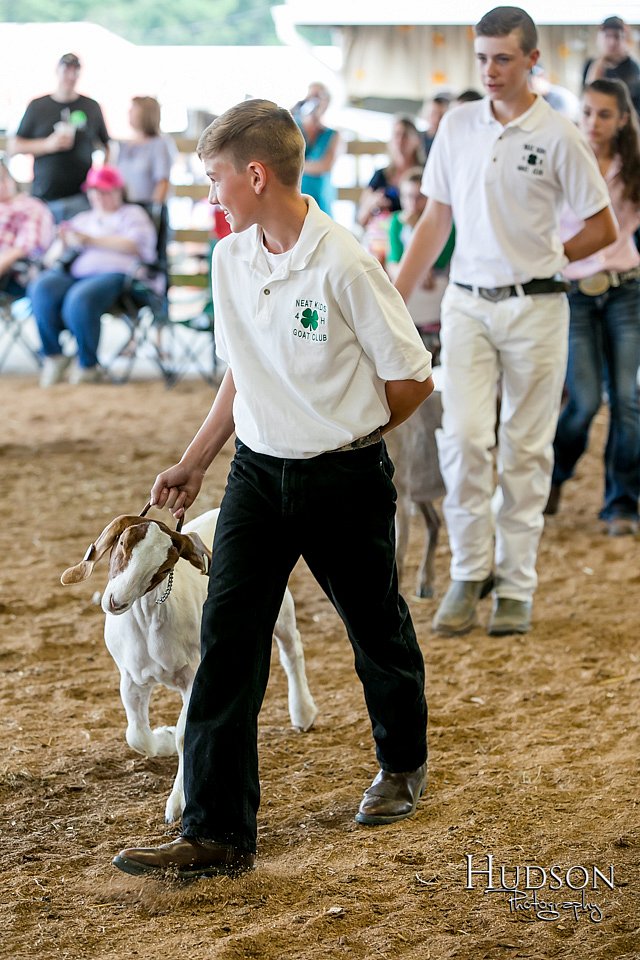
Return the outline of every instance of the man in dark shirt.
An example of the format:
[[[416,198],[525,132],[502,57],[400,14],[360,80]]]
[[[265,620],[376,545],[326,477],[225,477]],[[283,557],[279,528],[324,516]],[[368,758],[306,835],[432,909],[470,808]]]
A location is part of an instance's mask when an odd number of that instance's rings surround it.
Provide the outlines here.
[[[640,115],[640,64],[630,56],[627,35],[627,25],[620,17],[612,16],[604,20],[598,31],[597,40],[600,55],[586,62],[583,73],[583,86],[597,79],[616,79],[626,84],[636,110]]]
[[[76,87],[81,65],[77,55],[69,53],[61,57],[57,67],[57,87],[53,94],[38,98],[30,102],[19,126],[11,148],[13,153],[33,154],[34,160],[34,175],[32,194],[48,203],[56,222],[68,219],[76,213],[88,207],[87,199],[81,189],[92,163],[93,150],[100,144],[104,147],[107,160],[109,138],[100,106],[95,100],[77,93]]]

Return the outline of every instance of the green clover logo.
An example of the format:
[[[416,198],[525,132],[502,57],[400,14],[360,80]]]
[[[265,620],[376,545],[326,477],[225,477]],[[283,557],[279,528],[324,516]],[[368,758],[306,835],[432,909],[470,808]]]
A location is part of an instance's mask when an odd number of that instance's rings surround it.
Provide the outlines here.
[[[312,310],[307,308],[302,312],[301,323],[306,329],[311,328],[312,330],[316,330],[318,326],[318,314],[316,310]]]

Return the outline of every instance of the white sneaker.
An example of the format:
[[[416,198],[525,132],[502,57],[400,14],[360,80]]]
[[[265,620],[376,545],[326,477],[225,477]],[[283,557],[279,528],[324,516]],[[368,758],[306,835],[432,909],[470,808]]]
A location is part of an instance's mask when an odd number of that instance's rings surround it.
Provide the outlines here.
[[[39,383],[41,388],[48,388],[63,381],[68,367],[71,362],[72,358],[62,354],[44,357],[44,360]]]
[[[70,374],[69,381],[72,385],[104,383],[107,379],[106,371],[101,366],[81,367],[76,364]]]

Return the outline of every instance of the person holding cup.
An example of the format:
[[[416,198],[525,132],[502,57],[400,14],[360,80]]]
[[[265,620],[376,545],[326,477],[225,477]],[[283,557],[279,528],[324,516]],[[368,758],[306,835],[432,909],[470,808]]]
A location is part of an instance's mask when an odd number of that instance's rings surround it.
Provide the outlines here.
[[[30,102],[10,144],[11,153],[31,154],[34,158],[34,174],[32,194],[48,204],[57,223],[89,207],[87,197],[81,189],[92,163],[93,150],[100,144],[104,150],[107,163],[109,137],[100,105],[94,100],[75,91],[82,64],[76,54],[66,53],[60,59],[56,69],[57,84],[54,92]]]

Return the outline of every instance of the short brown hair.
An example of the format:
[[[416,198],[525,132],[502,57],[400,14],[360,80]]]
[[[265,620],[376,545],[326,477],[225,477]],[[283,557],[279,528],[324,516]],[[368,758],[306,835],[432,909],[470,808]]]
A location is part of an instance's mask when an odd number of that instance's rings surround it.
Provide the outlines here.
[[[154,97],[148,96],[133,96],[131,103],[140,108],[140,130],[147,136],[151,137],[160,135],[160,127],[161,111],[159,102]]]
[[[516,31],[520,31],[520,47],[525,54],[529,54],[537,48],[538,39],[536,26],[528,13],[519,7],[509,6],[499,6],[486,13],[476,25],[475,30],[476,36],[493,37],[502,37]]]
[[[274,172],[282,184],[295,187],[299,184],[304,161],[305,143],[303,135],[289,111],[268,100],[253,99],[239,103],[214,120],[201,134],[197,147],[198,156],[203,160],[222,153],[227,154],[236,169],[240,170],[252,161],[262,162]]]

